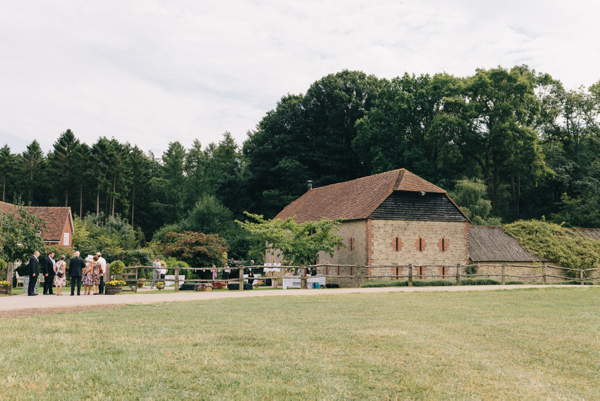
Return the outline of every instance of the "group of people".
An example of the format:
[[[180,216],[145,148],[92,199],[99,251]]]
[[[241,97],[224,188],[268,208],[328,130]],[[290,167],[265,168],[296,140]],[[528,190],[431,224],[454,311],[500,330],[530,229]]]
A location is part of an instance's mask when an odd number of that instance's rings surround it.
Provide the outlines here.
[[[69,275],[71,279],[71,296],[75,296],[75,287],[77,287],[77,295],[80,296],[82,280],[83,278],[84,291],[84,295],[95,295],[104,293],[104,275],[106,271],[106,261],[99,252],[94,256],[88,256],[85,260],[80,257],[80,252],[75,250],[73,258],[69,260]],[[57,262],[54,258],[55,254],[52,250],[42,262],[41,270],[39,261],[40,251],[35,251],[29,262],[29,274],[28,295],[33,296],[37,295],[35,292],[39,275],[44,274],[44,286],[43,295],[54,295],[53,286],[56,286],[56,296],[62,296],[62,289],[66,285],[67,265],[65,255],[61,255]]]

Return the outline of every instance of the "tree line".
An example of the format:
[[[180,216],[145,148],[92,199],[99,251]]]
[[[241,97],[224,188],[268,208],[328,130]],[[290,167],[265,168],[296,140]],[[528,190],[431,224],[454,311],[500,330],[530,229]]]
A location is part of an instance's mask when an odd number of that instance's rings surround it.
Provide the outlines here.
[[[522,65],[511,68],[478,69],[471,77],[457,77],[443,73],[432,75],[405,75],[389,80],[356,71],[344,71],[326,76],[313,83],[304,94],[286,94],[239,146],[227,131],[220,141],[203,147],[197,139],[188,150],[175,140],[160,157],[114,138],[102,137],[90,146],[80,141],[70,129],[59,135],[50,152],[44,153],[36,140],[17,155],[6,145],[0,149],[0,180],[2,200],[34,205],[70,206],[75,215],[122,216],[145,238],[191,229],[208,233],[219,233],[244,249],[244,240],[233,221],[244,218],[244,210],[270,218],[306,190],[306,180],[313,180],[316,187],[402,167],[456,194],[462,206],[470,210],[486,210],[485,216],[478,216],[477,222],[511,222],[518,219],[543,218],[580,227],[600,226],[600,118],[600,81],[588,88],[567,91],[559,81]]]

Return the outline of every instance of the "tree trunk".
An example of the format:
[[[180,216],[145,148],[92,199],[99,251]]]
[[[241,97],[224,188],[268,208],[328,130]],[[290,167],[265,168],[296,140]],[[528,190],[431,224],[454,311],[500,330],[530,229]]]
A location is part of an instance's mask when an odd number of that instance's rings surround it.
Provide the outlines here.
[[[79,215],[80,221],[82,218],[82,212],[83,206],[82,208],[83,203],[82,201],[83,191],[82,186],[83,188],[83,183],[80,183],[80,206],[79,211],[80,211]]]
[[[111,212],[111,216],[113,216],[114,218],[115,212],[115,208],[116,198],[115,193],[116,195],[116,174],[113,179],[113,190],[111,195],[112,199]]]
[[[133,184],[132,193],[132,207],[131,214],[132,212],[131,223],[132,227],[134,227],[134,221],[135,203],[135,184]]]

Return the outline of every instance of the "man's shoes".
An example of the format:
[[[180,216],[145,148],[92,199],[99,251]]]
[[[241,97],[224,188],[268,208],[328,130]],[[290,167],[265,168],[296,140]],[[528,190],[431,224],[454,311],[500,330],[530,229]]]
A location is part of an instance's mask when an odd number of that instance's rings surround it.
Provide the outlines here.
[[[28,294],[28,296],[36,296],[39,294]]]

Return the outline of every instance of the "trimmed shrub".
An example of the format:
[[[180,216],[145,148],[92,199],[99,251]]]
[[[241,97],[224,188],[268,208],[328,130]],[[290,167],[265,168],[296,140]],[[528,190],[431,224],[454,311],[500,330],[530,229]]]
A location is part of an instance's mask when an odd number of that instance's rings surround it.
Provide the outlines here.
[[[114,261],[110,264],[110,272],[116,274],[121,274],[123,271],[125,267],[125,265],[122,261],[118,260]]]
[[[372,280],[374,281],[369,281],[361,285],[361,288],[366,288],[387,287],[404,286],[408,286],[408,282],[406,281],[394,280]]]
[[[501,283],[502,282],[496,280],[490,279],[463,279],[465,280],[461,280],[460,284],[463,285],[500,285]]]
[[[413,282],[413,286],[421,287],[430,286],[451,286],[455,285],[455,283],[451,281],[447,280],[414,280]]]
[[[520,281],[506,281],[505,285],[522,285],[527,283]]]

